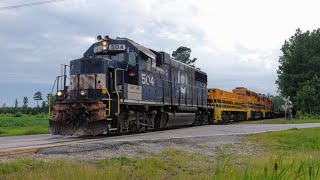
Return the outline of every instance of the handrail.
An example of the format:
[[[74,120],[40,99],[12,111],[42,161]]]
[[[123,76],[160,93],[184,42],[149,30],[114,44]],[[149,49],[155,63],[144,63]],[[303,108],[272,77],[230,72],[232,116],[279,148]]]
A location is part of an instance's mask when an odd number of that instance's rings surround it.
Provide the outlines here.
[[[107,88],[106,87],[106,92],[108,96],[108,113],[107,117],[109,117],[111,113],[110,106],[111,108],[111,97],[109,92]]]
[[[118,70],[125,71],[126,71],[126,69],[116,68],[115,71],[114,85],[116,92],[118,100],[118,110],[116,114],[115,112],[115,115],[119,115],[120,113],[120,98],[117,86],[117,72]],[[123,89],[122,90],[123,92]]]
[[[50,118],[51,110],[51,99],[52,93],[56,83],[58,77],[57,76],[52,87],[52,89],[49,95],[48,102],[48,107],[49,105],[48,111],[48,115]]]

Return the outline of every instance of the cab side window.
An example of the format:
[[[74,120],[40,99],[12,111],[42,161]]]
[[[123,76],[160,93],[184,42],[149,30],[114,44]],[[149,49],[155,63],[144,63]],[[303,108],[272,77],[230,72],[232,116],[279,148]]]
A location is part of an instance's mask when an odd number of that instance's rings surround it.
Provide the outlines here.
[[[136,66],[137,62],[137,58],[136,53],[132,52],[130,52],[129,55],[129,59],[128,64],[134,66]]]
[[[144,68],[148,71],[151,71],[152,63],[152,59],[150,58],[148,58],[146,64],[146,68]]]

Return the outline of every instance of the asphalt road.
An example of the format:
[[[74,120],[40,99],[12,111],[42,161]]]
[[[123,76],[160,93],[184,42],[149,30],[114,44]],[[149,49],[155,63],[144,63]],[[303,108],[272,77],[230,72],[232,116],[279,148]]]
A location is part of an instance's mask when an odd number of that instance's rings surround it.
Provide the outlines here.
[[[160,131],[136,134],[117,136],[107,137],[85,138],[75,137],[59,136],[47,135],[49,134],[41,135],[15,136],[7,137],[0,137],[0,154],[4,152],[17,151],[22,151],[26,149],[35,148],[42,148],[58,146],[64,145],[103,142],[122,142],[129,141],[152,140],[168,139],[177,138],[182,138],[205,137],[227,135],[247,134],[265,132],[270,131],[274,131],[285,130],[293,128],[301,128],[320,127],[320,123],[310,123],[306,124],[240,124],[218,125],[211,125],[190,127],[175,129]]]

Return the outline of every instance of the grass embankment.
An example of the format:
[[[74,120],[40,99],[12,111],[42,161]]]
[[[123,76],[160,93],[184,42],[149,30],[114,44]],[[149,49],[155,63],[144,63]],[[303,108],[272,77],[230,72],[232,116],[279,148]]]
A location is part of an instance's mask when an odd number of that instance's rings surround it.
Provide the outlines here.
[[[25,159],[7,163],[0,163],[0,179],[105,179],[320,179],[320,128],[314,128],[310,129],[294,129],[286,131],[264,133],[260,134],[249,135],[247,139],[240,150],[243,151],[251,147],[245,145],[254,144],[258,150],[256,154],[236,153],[231,153],[224,148],[220,150],[220,154],[216,157],[207,156],[202,154],[170,149],[164,151],[160,154],[143,156],[134,158],[120,157],[102,160],[94,162],[80,162],[74,163],[64,160],[45,162],[39,160]],[[232,148],[231,145],[225,148]]]
[[[312,118],[296,119],[291,119],[279,118],[277,119],[270,119],[255,121],[245,121],[240,123],[245,124],[294,124],[311,123],[320,123],[320,118]]]
[[[39,134],[43,134],[48,133],[48,116],[44,114],[34,115],[18,115],[22,117],[15,117],[15,115],[7,114],[3,115],[0,115],[0,137],[3,136],[15,136],[24,135]]]

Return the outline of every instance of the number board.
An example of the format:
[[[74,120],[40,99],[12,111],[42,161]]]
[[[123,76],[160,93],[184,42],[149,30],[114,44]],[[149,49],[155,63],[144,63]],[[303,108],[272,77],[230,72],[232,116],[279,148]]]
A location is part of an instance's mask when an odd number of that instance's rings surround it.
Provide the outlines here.
[[[109,44],[109,50],[121,51],[126,49],[126,45],[124,44]]]
[[[103,49],[101,45],[94,47],[94,53],[97,53],[102,51]]]

